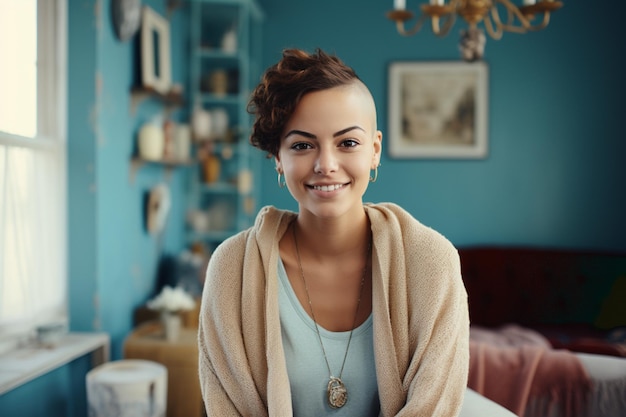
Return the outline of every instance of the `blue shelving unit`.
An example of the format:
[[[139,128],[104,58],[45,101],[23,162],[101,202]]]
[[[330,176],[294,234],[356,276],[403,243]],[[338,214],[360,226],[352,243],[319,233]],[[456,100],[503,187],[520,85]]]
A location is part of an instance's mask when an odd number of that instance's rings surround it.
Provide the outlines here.
[[[208,183],[202,178],[202,162],[199,174],[191,186],[189,207],[209,216],[208,228],[200,231],[190,227],[188,233],[189,243],[200,242],[211,249],[225,239],[251,225],[258,209],[260,155],[251,146],[248,141],[252,120],[247,111],[249,94],[258,81],[260,74],[262,10],[254,0],[190,0],[190,56],[190,101],[192,108],[199,106],[208,111],[220,109],[228,114],[229,124],[229,136],[207,143],[198,143],[197,147],[217,157],[220,167],[218,180]],[[212,91],[209,80],[215,71],[227,72],[227,87],[225,92]],[[236,48],[225,48],[224,37],[234,30]]]

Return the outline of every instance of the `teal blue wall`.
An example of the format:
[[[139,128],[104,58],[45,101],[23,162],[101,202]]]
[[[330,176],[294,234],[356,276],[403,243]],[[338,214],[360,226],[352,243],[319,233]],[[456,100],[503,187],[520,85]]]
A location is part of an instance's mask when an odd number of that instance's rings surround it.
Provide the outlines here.
[[[140,67],[137,58],[139,54],[138,35],[130,41],[120,43],[112,28],[110,0],[75,1],[69,1],[69,110],[68,114],[69,158],[69,208],[70,328],[77,331],[102,330],[112,334],[112,357],[120,358],[123,338],[132,327],[132,311],[144,303],[154,289],[159,257],[164,253],[178,252],[184,245],[184,195],[188,178],[185,169],[169,171],[158,165],[144,165],[132,171],[130,162],[134,153],[137,133],[142,124],[162,113],[164,106],[157,99],[146,99],[132,107],[130,89],[137,84]],[[148,234],[145,228],[144,195],[159,182],[167,182],[172,194],[172,207],[162,239]],[[172,67],[172,80],[185,85],[187,72],[186,59],[188,41],[185,10],[179,10],[170,16]],[[153,0],[141,2],[150,6],[163,16],[167,14],[164,1]],[[176,110],[170,116],[176,121],[182,117],[182,110]]]
[[[626,33],[620,29],[626,10],[625,2],[615,2],[609,10],[586,1],[566,1],[563,9],[554,14],[547,30],[523,35],[507,34],[499,41],[487,40],[485,60],[489,67],[489,156],[483,160],[394,160],[384,154],[377,183],[370,185],[366,201],[394,201],[405,207],[424,223],[442,232],[456,245],[504,244],[626,250],[626,194],[624,190],[626,151],[622,111],[626,94],[626,79],[622,62]],[[284,47],[321,48],[336,53],[353,67],[370,88],[378,105],[379,128],[385,133],[387,126],[387,72],[389,64],[396,61],[443,61],[459,59],[457,46],[460,23],[443,40],[432,35],[429,28],[416,36],[404,37],[397,34],[394,24],[384,16],[394,3],[390,0],[345,0],[341,1],[263,0],[262,4],[266,13],[264,32],[264,66],[276,61]],[[263,165],[261,203],[296,209],[286,189],[278,189],[272,163],[268,161]],[[408,1],[409,7],[417,8],[419,1]]]

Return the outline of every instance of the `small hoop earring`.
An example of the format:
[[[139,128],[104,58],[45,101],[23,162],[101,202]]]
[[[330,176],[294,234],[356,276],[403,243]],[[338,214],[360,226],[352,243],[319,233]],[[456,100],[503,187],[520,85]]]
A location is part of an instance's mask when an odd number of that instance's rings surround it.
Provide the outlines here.
[[[279,171],[277,171],[278,175],[277,180],[279,188],[284,188],[286,186],[286,182],[281,180],[282,173]]]
[[[378,173],[378,166],[376,166],[376,168],[374,170],[374,175],[372,176],[370,176],[369,181],[373,183],[377,181]]]

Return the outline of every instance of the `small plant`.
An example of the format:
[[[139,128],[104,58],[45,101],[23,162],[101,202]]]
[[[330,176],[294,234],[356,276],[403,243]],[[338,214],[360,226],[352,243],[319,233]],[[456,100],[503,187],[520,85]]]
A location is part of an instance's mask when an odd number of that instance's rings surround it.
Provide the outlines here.
[[[148,301],[147,305],[149,309],[161,311],[161,312],[176,313],[183,311],[192,310],[195,306],[195,302],[191,295],[186,292],[183,288],[179,287],[173,288],[166,285],[156,297]]]

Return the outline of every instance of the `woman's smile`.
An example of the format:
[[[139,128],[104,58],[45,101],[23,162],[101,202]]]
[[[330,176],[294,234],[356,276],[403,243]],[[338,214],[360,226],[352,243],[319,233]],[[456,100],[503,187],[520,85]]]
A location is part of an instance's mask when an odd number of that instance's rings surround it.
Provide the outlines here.
[[[326,185],[318,184],[306,185],[307,187],[319,192],[326,193],[331,193],[339,190],[344,188],[345,186],[349,185],[349,181],[348,183],[344,183],[330,184]]]

